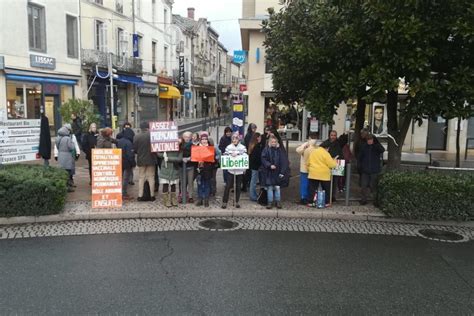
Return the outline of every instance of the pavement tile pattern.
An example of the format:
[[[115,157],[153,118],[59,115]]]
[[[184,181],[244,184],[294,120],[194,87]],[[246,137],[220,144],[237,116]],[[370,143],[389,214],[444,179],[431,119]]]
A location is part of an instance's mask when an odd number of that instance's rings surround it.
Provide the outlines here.
[[[149,232],[186,231],[209,230],[200,226],[200,222],[210,218],[188,217],[179,218],[148,218],[104,220],[73,221],[49,223],[41,223],[0,226],[0,239],[12,239],[44,237],[126,233]],[[418,231],[424,228],[446,230],[463,235],[465,239],[461,241],[474,241],[474,229],[469,227],[458,227],[448,226],[366,221],[350,220],[336,220],[293,218],[244,217],[221,217],[236,222],[240,225],[232,230],[284,231],[340,233],[386,235],[419,237]]]

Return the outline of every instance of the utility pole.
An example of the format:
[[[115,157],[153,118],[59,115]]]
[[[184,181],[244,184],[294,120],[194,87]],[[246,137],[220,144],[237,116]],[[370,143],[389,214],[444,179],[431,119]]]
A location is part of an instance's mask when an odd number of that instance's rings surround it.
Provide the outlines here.
[[[108,68],[110,84],[110,91],[111,111],[111,121],[112,129],[115,130],[116,126],[114,111],[114,101],[113,82],[113,67],[112,58],[113,54],[114,53],[110,52],[108,54],[109,56],[108,61]]]
[[[137,91],[137,88],[134,84],[133,94],[134,114],[134,124],[135,128],[138,128],[138,107],[136,91]],[[135,0],[132,0],[132,24],[133,22],[132,31],[133,33],[132,38],[134,38],[136,33],[135,22]],[[133,39],[132,41],[132,46],[133,44]]]

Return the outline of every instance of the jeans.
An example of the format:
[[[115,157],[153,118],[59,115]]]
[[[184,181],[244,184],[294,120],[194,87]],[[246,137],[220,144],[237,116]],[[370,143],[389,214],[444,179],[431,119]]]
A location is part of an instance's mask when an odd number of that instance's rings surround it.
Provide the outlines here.
[[[227,184],[225,188],[224,194],[222,202],[227,203],[229,199],[229,194],[232,187],[234,187],[235,194],[235,199],[236,197],[235,203],[238,203],[240,199],[241,189],[241,185],[244,175],[236,175],[235,178],[236,182],[235,187],[234,184],[234,176],[233,174],[229,174]]]
[[[204,179],[200,176],[197,177],[198,189],[198,197],[201,199],[208,199],[210,194],[211,186],[211,180],[209,179]]]
[[[317,193],[319,185],[320,183],[322,188],[325,192],[325,203],[329,205],[330,197],[331,181],[316,180],[314,179],[309,179],[310,188],[311,200],[312,201],[314,201],[315,194],[317,194]]]
[[[133,170],[132,168],[127,168],[129,169],[123,169],[122,172],[123,172],[122,179],[122,193],[123,195],[127,195],[127,188],[129,184],[130,180]]]
[[[258,197],[257,190],[258,172],[258,170],[251,170],[251,174],[250,189],[250,199],[253,201],[257,201]]]
[[[280,186],[267,186],[267,196],[268,204],[270,204],[274,202],[280,202],[281,200]]]
[[[309,186],[308,173],[300,172],[300,198],[303,200],[308,200],[309,194]]]

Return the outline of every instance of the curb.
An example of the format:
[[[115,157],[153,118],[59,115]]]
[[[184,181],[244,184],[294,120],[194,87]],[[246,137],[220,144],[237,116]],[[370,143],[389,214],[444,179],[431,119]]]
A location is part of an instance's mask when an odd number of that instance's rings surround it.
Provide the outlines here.
[[[0,218],[0,225],[10,225],[31,224],[76,221],[102,220],[139,219],[164,218],[179,218],[188,217],[192,218],[213,217],[256,217],[279,218],[310,219],[337,220],[348,220],[381,222],[385,222],[405,224],[448,226],[474,228],[474,221],[465,222],[447,221],[424,221],[410,220],[395,218],[390,218],[380,213],[353,212],[311,210],[267,210],[235,209],[189,210],[178,209],[174,210],[132,211],[124,211],[104,212],[96,211],[92,212],[75,214],[76,213],[39,216],[26,216],[12,217],[8,218],[4,217]]]

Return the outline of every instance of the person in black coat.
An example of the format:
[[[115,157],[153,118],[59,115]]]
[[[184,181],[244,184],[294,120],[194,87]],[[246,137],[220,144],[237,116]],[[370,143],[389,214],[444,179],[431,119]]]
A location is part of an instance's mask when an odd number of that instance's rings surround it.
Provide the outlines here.
[[[382,155],[385,150],[383,146],[379,142],[375,143],[374,135],[370,134],[367,137],[367,143],[361,145],[359,152],[358,159],[358,165],[359,173],[361,177],[360,181],[362,192],[362,196],[360,204],[364,205],[368,203],[367,202],[368,190],[370,189],[372,193],[376,193],[376,186],[378,174],[381,172],[381,163]]]
[[[87,133],[83,135],[82,144],[82,148],[86,156],[86,158],[88,162],[90,179],[90,185],[92,181],[92,149],[96,148],[97,144],[97,140],[98,134],[97,127],[95,123],[91,123],[89,127],[88,133]]]
[[[258,180],[258,172],[262,164],[261,160],[262,148],[262,137],[260,133],[257,132],[253,134],[251,141],[250,139],[248,152],[249,154],[249,164],[251,175],[250,185],[249,190],[250,200],[255,201],[258,199],[257,188],[256,188]]]
[[[127,128],[122,131],[122,137],[118,140],[117,147],[118,148],[122,149],[122,169],[123,175],[122,188],[123,200],[131,200],[127,193],[127,188],[130,181],[130,177],[133,169],[136,165],[135,156],[133,148],[134,131],[129,128]]]
[[[49,161],[51,158],[51,151],[52,147],[51,142],[51,136],[50,131],[49,120],[43,112],[41,115],[40,136],[39,147],[39,154],[44,160],[44,164],[45,166],[49,166]]]
[[[228,145],[230,145],[232,142],[231,135],[232,137],[232,130],[230,127],[226,127],[224,131],[224,135],[221,138],[219,142],[219,146],[218,147],[221,152],[221,153],[225,153],[225,151]],[[223,173],[224,183],[227,184],[227,179],[229,175],[229,173],[227,170],[223,170]]]
[[[80,148],[82,148],[82,142],[81,144],[82,138],[82,127],[83,127],[81,118],[79,117],[74,113],[72,115],[71,113],[71,118],[72,122],[71,123],[72,131],[75,136],[77,141]]]
[[[133,135],[133,137],[135,136],[135,132],[133,131],[132,126],[130,122],[125,122],[123,125],[122,132],[121,132],[116,136],[117,140],[123,137],[123,131],[126,129],[130,130]],[[134,172],[133,174],[134,169],[131,169],[130,179],[129,184],[131,185],[135,185],[134,180]],[[157,181],[155,178],[155,183],[157,183]],[[132,140],[133,142],[133,139]]]
[[[250,123],[248,127],[247,131],[244,138],[244,144],[248,153],[250,142],[251,140],[253,135],[255,134],[257,129],[257,125],[253,123]],[[245,173],[243,179],[241,192],[246,192],[251,180],[251,171],[249,168]]]

